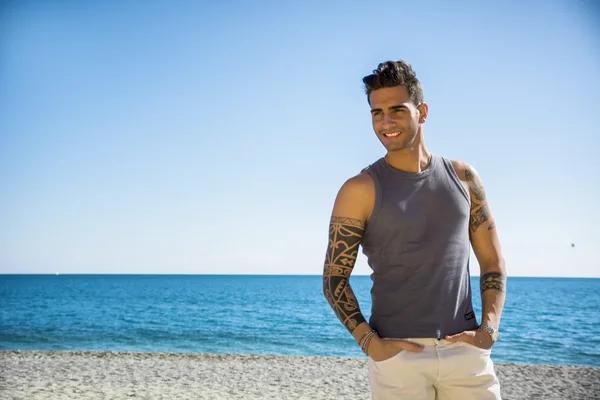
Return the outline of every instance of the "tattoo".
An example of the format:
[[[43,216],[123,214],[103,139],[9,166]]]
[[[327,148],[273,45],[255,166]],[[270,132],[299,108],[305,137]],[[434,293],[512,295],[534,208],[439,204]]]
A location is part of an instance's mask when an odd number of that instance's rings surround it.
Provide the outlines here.
[[[467,167],[465,171],[465,176],[470,190],[475,200],[472,201],[471,208],[470,228],[472,233],[476,232],[479,227],[488,221],[491,220],[487,230],[495,229],[495,225],[487,202],[484,189],[481,180],[471,168],[472,167]]]
[[[470,227],[473,233],[484,223],[490,219],[490,214],[489,207],[485,204],[471,212],[471,218]],[[492,228],[488,228],[488,230],[490,229]]]
[[[331,218],[331,223],[335,222],[336,223],[342,225],[346,224],[347,225],[354,226],[360,228],[364,230],[364,224],[362,220],[357,219],[342,217],[335,217],[335,216]]]
[[[349,284],[350,275],[354,267],[358,253],[359,246],[364,233],[364,224],[361,220],[335,216],[331,218],[329,230],[329,244],[326,255],[323,276],[323,291],[328,302],[343,325],[351,332],[361,323],[366,321],[360,310],[357,300]]]
[[[490,272],[481,276],[480,280],[480,284],[481,294],[488,290],[496,290],[501,292],[505,292],[505,287],[506,277],[502,274],[498,272]]]
[[[477,200],[481,201],[485,200],[485,195],[482,184],[479,178],[472,172],[471,167],[467,167],[465,171],[465,176],[470,189],[474,196]]]

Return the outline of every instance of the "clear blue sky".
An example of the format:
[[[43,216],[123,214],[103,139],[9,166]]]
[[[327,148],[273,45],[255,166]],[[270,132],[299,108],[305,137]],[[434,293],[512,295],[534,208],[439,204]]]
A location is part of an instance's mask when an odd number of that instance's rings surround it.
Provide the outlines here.
[[[24,1],[4,2],[0,18],[0,273],[172,273],[321,274],[326,247],[329,217],[340,184],[385,153],[373,132],[361,79],[383,61],[404,59],[413,64],[431,110],[424,128],[427,147],[436,154],[469,162],[480,172],[495,216],[510,276],[567,276],[600,277],[599,246],[600,150],[600,35],[598,7],[579,1],[285,1]],[[354,273],[367,275],[370,270],[362,255]],[[472,274],[480,273],[473,257]]]

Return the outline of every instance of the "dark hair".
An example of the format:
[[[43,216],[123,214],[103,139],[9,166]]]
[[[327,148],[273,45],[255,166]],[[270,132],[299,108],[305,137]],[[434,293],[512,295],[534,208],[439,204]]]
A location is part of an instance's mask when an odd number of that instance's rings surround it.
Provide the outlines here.
[[[378,89],[399,86],[403,86],[407,87],[408,93],[413,104],[417,106],[423,102],[423,91],[420,83],[410,64],[403,60],[398,61],[389,61],[379,64],[376,70],[370,75],[363,78],[363,82],[365,85],[365,90],[368,99],[371,92]]]

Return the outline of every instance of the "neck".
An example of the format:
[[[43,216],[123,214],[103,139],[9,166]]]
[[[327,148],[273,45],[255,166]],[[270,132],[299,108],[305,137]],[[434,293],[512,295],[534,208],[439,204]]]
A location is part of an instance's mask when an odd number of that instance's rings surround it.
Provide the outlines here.
[[[424,142],[419,141],[410,147],[397,151],[387,152],[385,159],[390,166],[399,170],[411,173],[418,173],[423,171],[428,168],[431,160],[431,153],[426,148]]]

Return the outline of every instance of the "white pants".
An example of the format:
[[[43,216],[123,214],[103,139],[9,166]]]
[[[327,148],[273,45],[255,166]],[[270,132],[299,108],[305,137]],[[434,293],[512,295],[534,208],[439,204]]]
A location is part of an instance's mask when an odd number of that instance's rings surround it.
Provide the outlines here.
[[[500,385],[494,371],[494,366],[490,356],[492,350],[484,350],[472,345],[462,342],[450,342],[445,340],[429,339],[405,339],[425,346],[421,353],[402,351],[394,357],[380,362],[376,362],[369,358],[369,374],[373,400],[500,400]]]

